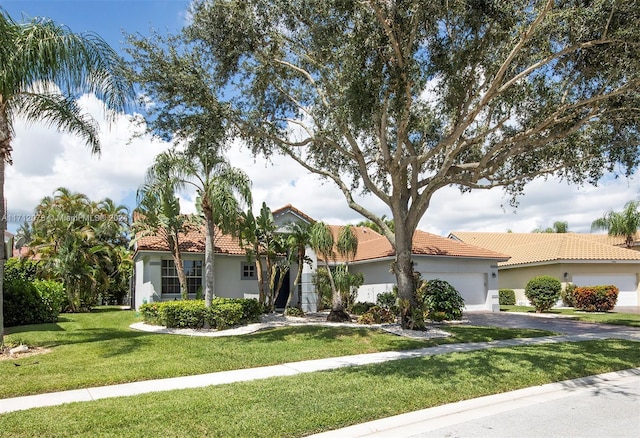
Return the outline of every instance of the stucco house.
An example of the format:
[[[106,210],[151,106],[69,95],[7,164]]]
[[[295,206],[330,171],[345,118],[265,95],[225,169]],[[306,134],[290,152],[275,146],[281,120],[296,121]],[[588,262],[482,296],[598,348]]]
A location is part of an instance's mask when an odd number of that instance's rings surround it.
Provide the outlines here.
[[[498,263],[500,288],[513,289],[516,293],[516,301],[520,304],[527,304],[524,289],[527,282],[533,277],[541,275],[548,275],[558,278],[563,284],[572,283],[578,286],[601,285],[616,285],[620,291],[617,304],[621,306],[640,306],[640,251],[629,248],[625,247],[623,238],[612,237],[604,234],[560,233],[498,233],[453,231],[448,235],[451,239],[510,255],[509,259]]]
[[[426,279],[440,278],[449,282],[459,291],[465,300],[466,310],[487,310],[498,311],[498,263],[508,259],[507,255],[417,230],[413,244],[413,259],[417,270]],[[171,255],[161,238],[153,236],[139,238],[136,244],[134,258],[133,305],[137,308],[144,302],[166,301],[180,298],[178,281]],[[355,259],[350,262],[350,272],[362,272],[365,281],[358,291],[358,301],[376,301],[377,294],[392,290],[396,278],[390,271],[390,265],[394,258],[394,251],[387,239],[369,228],[355,227],[359,243]],[[215,241],[215,291],[217,296],[233,298],[258,298],[258,287],[254,263],[248,260],[245,252],[237,238],[219,233]],[[180,246],[183,256],[190,297],[195,298],[198,288],[202,286],[204,255],[204,234],[200,231],[192,231],[181,237]],[[307,254],[313,263],[303,266],[303,275],[297,291],[298,300],[305,312],[317,311],[317,296],[313,283],[313,277],[319,264],[317,255],[308,247]],[[276,223],[283,232],[287,223],[302,222],[313,223],[314,219],[292,206],[288,205],[272,212]],[[283,308],[288,291],[292,288],[296,270],[295,265],[286,277],[277,307]],[[337,257],[328,263],[334,265],[343,261]],[[337,236],[340,226],[333,226],[332,230]]]

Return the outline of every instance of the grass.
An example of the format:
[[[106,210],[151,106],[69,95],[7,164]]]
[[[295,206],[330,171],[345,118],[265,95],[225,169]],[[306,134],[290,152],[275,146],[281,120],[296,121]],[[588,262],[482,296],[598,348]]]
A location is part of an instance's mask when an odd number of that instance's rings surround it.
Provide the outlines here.
[[[373,365],[204,388],[147,394],[133,397],[110,399],[16,412],[0,416],[0,422],[4,435],[14,437],[85,436],[212,436],[295,437],[452,402],[547,383],[640,366],[637,343],[618,340],[606,340],[494,349],[394,361]]]
[[[600,313],[598,312],[586,312],[573,309],[560,309],[554,308],[549,311],[544,313],[567,315],[570,316],[574,319],[586,322],[628,326],[635,327],[640,327],[640,314],[623,313],[613,312]],[[500,306],[500,311],[511,312],[536,313],[534,307],[524,306],[505,306],[504,305]]]
[[[155,334],[131,330],[128,326],[139,319],[134,312],[107,308],[91,314],[64,314],[58,323],[18,327],[9,330],[8,342],[23,342],[28,345],[50,348],[50,353],[8,361],[0,361],[0,398],[4,398],[72,389],[271,365],[306,360],[383,351],[415,349],[447,343],[476,342],[523,337],[546,336],[552,332],[524,329],[508,329],[454,325],[447,328],[453,336],[429,341],[404,338],[368,328],[304,326],[286,327],[263,331],[252,335],[211,338]]]

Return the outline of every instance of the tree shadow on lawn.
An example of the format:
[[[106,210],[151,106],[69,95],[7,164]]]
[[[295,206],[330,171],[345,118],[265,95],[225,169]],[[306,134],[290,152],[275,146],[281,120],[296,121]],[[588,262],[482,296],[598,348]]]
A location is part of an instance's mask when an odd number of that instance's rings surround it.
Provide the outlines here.
[[[149,343],[148,339],[152,334],[130,330],[125,330],[109,328],[87,328],[77,331],[67,331],[54,324],[46,324],[34,326],[23,326],[19,328],[22,330],[12,331],[12,335],[39,331],[42,332],[47,331],[46,326],[55,326],[48,329],[52,331],[63,332],[50,339],[42,340],[34,339],[34,341],[29,343],[35,346],[52,349],[62,346],[84,344],[104,343],[104,353],[101,354],[102,357],[107,357],[131,353],[136,350]]]
[[[388,334],[393,343],[395,348],[402,349],[411,349],[424,347],[426,343],[424,340],[420,340],[396,337],[379,329],[366,327],[361,328],[338,326],[323,326],[310,324],[302,326],[291,326],[272,328],[262,330],[247,336],[242,337],[242,343],[258,342],[262,343],[269,342],[286,342],[289,338],[293,336],[324,342],[329,342],[338,341],[342,338],[358,338],[364,341],[370,339],[373,331],[376,334]]]
[[[638,366],[637,342],[614,340],[616,341],[586,341],[582,342],[501,348],[428,356],[420,358],[396,360],[368,366],[344,368],[335,372],[371,375],[375,376],[444,381],[450,380],[453,385],[473,385],[474,378],[484,381],[500,387],[505,379],[514,373],[523,374],[522,379],[527,380],[523,386],[547,383],[550,377],[554,382],[591,374],[597,374],[610,369],[612,361],[619,365],[618,369],[626,369]]]
[[[9,335],[31,332],[47,332],[51,331],[53,332],[66,331],[57,324],[63,321],[59,320],[55,323],[35,324],[31,325],[15,326],[6,328],[6,334]]]

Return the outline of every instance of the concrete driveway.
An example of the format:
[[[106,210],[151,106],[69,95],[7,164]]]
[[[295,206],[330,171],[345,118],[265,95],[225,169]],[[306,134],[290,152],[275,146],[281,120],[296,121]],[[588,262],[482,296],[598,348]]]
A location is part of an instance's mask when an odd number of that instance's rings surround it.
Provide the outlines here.
[[[615,338],[630,339],[640,341],[640,328],[606,324],[600,324],[583,322],[570,318],[563,317],[553,314],[548,314],[534,315],[506,312],[493,313],[491,312],[470,312],[464,314],[464,318],[470,325],[499,327],[510,328],[525,328],[546,330],[568,335],[577,336],[581,335],[596,334],[600,335],[609,334]]]

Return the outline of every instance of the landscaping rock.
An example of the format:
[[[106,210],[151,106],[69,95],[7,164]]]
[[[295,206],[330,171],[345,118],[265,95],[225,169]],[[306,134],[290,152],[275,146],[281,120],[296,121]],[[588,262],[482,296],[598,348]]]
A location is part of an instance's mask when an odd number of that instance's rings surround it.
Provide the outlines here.
[[[18,346],[13,348],[9,350],[10,355],[18,354],[21,353],[25,353],[29,351],[29,347],[25,345],[20,345]]]

